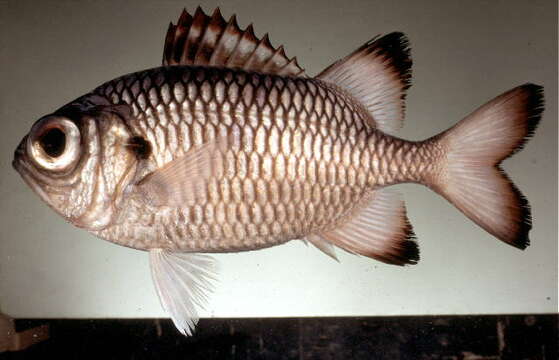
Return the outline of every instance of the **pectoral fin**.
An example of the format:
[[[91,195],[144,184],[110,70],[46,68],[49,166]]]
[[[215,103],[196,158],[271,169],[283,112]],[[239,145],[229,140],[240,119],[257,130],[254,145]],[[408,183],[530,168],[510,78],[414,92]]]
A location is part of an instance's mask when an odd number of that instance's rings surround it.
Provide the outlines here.
[[[168,313],[178,330],[184,335],[191,336],[198,321],[198,314],[197,307],[202,309],[207,302],[207,293],[213,290],[212,281],[215,281],[216,271],[215,261],[207,255],[184,253],[175,253],[161,249],[154,249],[149,251],[150,257],[150,264],[153,281],[163,309]]]
[[[220,168],[222,152],[227,145],[227,137],[219,137],[201,145],[193,147],[185,155],[171,161],[143,178],[136,186],[137,191],[143,196],[148,203],[158,206],[182,206],[192,204],[199,198],[206,194],[207,186],[210,177],[218,175]]]

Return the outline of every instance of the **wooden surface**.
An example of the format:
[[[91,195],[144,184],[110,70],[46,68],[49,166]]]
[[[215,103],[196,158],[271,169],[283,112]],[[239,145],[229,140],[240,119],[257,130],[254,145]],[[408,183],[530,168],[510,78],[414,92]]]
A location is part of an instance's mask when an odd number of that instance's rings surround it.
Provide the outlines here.
[[[188,339],[179,334],[168,319],[122,320],[16,320],[16,329],[20,331],[42,324],[50,324],[52,338],[25,351],[4,355],[8,359],[29,359],[50,357],[62,359],[215,359],[295,359],[299,360],[358,359],[445,359],[449,360],[468,359],[557,359],[558,315],[503,315],[497,316],[392,317],[338,318],[238,319],[202,319],[194,336]]]

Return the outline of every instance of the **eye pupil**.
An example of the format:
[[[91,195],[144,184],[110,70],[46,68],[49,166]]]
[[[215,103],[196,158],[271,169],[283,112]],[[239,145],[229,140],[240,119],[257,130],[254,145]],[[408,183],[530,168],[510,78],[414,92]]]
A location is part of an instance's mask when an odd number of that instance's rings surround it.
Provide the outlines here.
[[[52,128],[43,134],[39,140],[41,146],[47,155],[54,158],[58,157],[63,154],[66,144],[66,138],[65,134],[61,129],[57,128]]]

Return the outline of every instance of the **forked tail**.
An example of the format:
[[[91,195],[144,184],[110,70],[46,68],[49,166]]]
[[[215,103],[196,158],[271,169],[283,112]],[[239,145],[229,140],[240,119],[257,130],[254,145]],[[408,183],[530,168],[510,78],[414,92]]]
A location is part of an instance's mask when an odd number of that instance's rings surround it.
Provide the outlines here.
[[[526,200],[498,166],[501,162],[520,148],[534,131],[543,108],[543,92],[541,87],[529,83],[509,91],[484,105],[450,129],[422,143],[414,144],[419,146],[404,154],[397,148],[395,157],[409,163],[405,167],[405,173],[391,162],[385,167],[400,175],[403,179],[393,178],[394,183],[410,181],[423,183],[438,192],[476,223],[499,239],[519,248],[524,248],[529,244],[528,233],[531,228],[530,211]],[[399,129],[404,117],[405,90],[409,87],[411,63],[407,38],[401,33],[392,33],[382,37],[371,40],[349,55],[329,66],[317,76],[318,80],[333,84],[347,91],[371,114],[370,125],[383,133],[392,134]],[[412,264],[417,262],[419,253],[403,202],[400,197],[390,192],[390,188],[377,188],[369,198],[356,207],[355,212],[344,224],[328,232],[312,234],[306,239],[333,257],[332,245],[391,264]],[[428,159],[433,159],[434,163],[427,164]]]
[[[527,201],[499,166],[503,160],[520,150],[533,133],[538,123],[543,107],[543,87],[531,84],[526,84],[513,89],[497,97],[479,108],[450,129],[433,138],[446,153],[429,185],[453,204],[468,217],[487,231],[503,241],[518,248],[523,249],[529,245],[528,233],[531,228],[531,218],[530,209]]]

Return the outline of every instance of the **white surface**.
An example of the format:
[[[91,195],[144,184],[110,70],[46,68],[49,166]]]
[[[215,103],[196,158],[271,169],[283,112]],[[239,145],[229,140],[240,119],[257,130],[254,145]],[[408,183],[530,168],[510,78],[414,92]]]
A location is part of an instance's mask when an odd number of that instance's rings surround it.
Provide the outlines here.
[[[310,74],[316,74],[335,59],[341,58],[376,34],[400,30],[409,35],[414,63],[413,85],[408,95],[407,118],[401,136],[410,139],[423,139],[445,129],[484,102],[506,90],[528,81],[545,86],[546,112],[536,135],[523,151],[507,161],[504,167],[532,204],[534,220],[531,245],[524,253],[492,238],[434,193],[418,186],[401,186],[421,248],[421,262],[415,266],[400,268],[339,252],[341,264],[298,242],[262,251],[216,256],[221,264],[220,283],[204,316],[229,317],[415,314],[541,313],[557,311],[557,3],[553,1],[437,1],[345,1],[327,6],[327,2],[229,1],[220,4],[225,17],[235,12],[242,27],[253,21],[258,34],[270,32],[273,45],[285,44],[289,56],[295,55]],[[147,254],[110,244],[69,225],[44,205],[11,168],[12,152],[35,120],[105,81],[122,74],[158,65],[169,20],[175,21],[184,5],[193,10],[198,3],[190,1],[141,2],[0,1],[0,117],[2,133],[0,165],[0,306],[2,311],[16,317],[164,317],[151,283]],[[217,3],[207,0],[203,8],[210,12]]]

